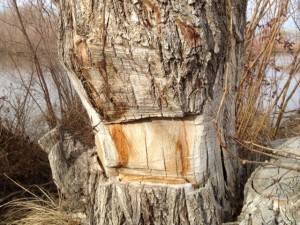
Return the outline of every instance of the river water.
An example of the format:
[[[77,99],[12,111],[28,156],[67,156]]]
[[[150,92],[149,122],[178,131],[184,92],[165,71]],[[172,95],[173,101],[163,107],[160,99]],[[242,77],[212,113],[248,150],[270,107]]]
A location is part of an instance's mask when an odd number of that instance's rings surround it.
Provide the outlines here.
[[[273,66],[267,69],[266,83],[269,85],[266,85],[261,92],[266,94],[264,98],[264,108],[267,109],[269,105],[273,102],[274,98],[271,96],[276,97],[276,93],[280,93],[284,87],[288,80],[292,66],[290,66],[294,59],[292,55],[281,55],[275,58],[274,64],[278,69],[277,71]],[[288,102],[287,106],[286,111],[292,111],[300,109],[300,87],[296,87],[296,86],[300,79],[300,71],[298,70],[293,74],[293,78],[291,79],[287,93],[288,97],[294,89],[296,88],[296,91]],[[298,56],[298,61],[300,60]],[[278,108],[275,110],[278,111]]]
[[[31,93],[33,98],[30,98],[26,103],[26,107],[25,111],[27,115],[26,119],[28,124],[31,124],[28,128],[28,133],[37,132],[38,129],[45,129],[45,124],[41,125],[39,121],[42,117],[42,111],[46,111],[46,106],[40,86],[36,76],[34,74],[33,65],[23,58],[19,56],[13,64],[10,59],[4,56],[0,56],[0,117],[10,117],[12,120],[17,112],[12,109],[14,106],[17,110],[25,96],[26,91],[26,87],[30,86]],[[270,67],[267,72],[267,77],[266,81],[267,85],[263,88],[262,93],[266,94],[264,97],[263,106],[266,110],[272,102],[273,98],[271,97],[275,91],[281,91],[288,78],[289,70],[288,65],[292,62],[293,58],[289,55],[280,55],[282,56],[276,57],[275,64],[280,70],[278,71]],[[298,110],[300,109],[300,88],[298,88],[293,96],[288,103],[287,111]],[[50,76],[45,73],[47,82],[51,93],[51,99],[55,107],[57,100],[57,94],[55,86]],[[299,70],[292,80],[287,94],[289,95],[300,78],[300,72]]]
[[[0,117],[2,121],[9,121],[14,125],[21,121],[26,128],[27,134],[33,136],[39,136],[45,133],[48,128],[44,119],[43,118],[43,113],[47,113],[46,106],[42,90],[35,72],[34,65],[23,56],[19,56],[13,60],[4,54],[0,55]],[[49,88],[53,105],[56,106],[58,97],[54,83],[50,75],[45,70],[45,78]],[[25,97],[27,100],[23,109],[23,104]],[[30,93],[28,92],[28,88],[30,89]],[[25,95],[29,95],[28,99]],[[23,111],[19,111],[22,107]]]

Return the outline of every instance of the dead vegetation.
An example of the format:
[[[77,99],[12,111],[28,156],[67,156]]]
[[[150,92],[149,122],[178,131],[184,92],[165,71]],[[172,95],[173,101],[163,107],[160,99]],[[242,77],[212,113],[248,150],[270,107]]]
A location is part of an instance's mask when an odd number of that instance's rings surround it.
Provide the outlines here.
[[[74,218],[61,208],[61,206],[56,203],[57,199],[53,199],[43,200],[39,198],[28,198],[24,199],[18,199],[10,202],[5,206],[8,208],[4,216],[1,220],[0,224],[3,225],[45,225],[43,224],[52,225],[80,225],[80,221]]]
[[[278,1],[256,0],[258,1],[252,1],[253,5],[252,16],[249,22],[246,30],[245,57],[245,68],[239,88],[236,106],[237,110],[237,121],[236,119],[237,130],[236,137],[243,141],[248,141],[263,144],[276,138],[280,129],[288,105],[293,95],[298,89],[300,83],[299,79],[300,59],[299,50],[295,50],[295,43],[283,37],[281,32],[286,21],[299,12],[299,10],[293,10],[297,2],[288,0]],[[283,53],[289,56],[291,61],[287,63],[285,70],[276,62],[276,58],[281,57]],[[256,40],[262,36],[266,29],[269,35],[264,36],[264,43],[257,50]],[[276,46],[281,46],[285,51],[277,55]],[[294,23],[299,25],[300,20],[294,20]]]
[[[246,172],[245,177],[249,176],[255,165],[265,165],[272,164],[267,160],[278,157],[271,151],[266,151],[266,146],[268,142],[282,137],[285,131],[287,137],[300,136],[299,126],[290,124],[297,123],[297,116],[288,118],[287,114],[289,110],[288,106],[292,103],[291,99],[299,89],[300,85],[300,49],[295,48],[295,43],[283,37],[281,33],[283,26],[288,19],[293,19],[296,29],[300,31],[299,2],[292,0],[277,1],[261,0],[253,0],[248,2],[252,5],[251,12],[245,33],[245,47],[244,58],[245,62],[244,69],[239,86],[236,101],[236,134],[232,139],[240,149],[238,154],[233,150],[228,148],[227,144],[221,139],[221,129],[215,120],[215,129],[220,143],[224,150],[228,152],[230,156],[245,165]],[[289,61],[285,63],[284,67],[276,61],[283,56],[289,56]],[[263,36],[264,40],[258,49],[257,40]],[[299,110],[300,105],[293,105],[295,112]],[[280,46],[286,51],[278,53],[278,46]],[[264,32],[267,28],[268,35],[264,36]],[[293,129],[287,130],[288,123]],[[299,102],[299,92],[297,98]]]
[[[0,70],[4,83],[8,83],[8,87],[0,96],[0,207],[0,213],[1,217],[0,224],[78,224],[77,220],[71,217],[62,206],[63,196],[49,194],[40,188],[36,188],[35,185],[45,188],[52,193],[56,191],[53,181],[47,155],[42,151],[37,142],[38,139],[51,129],[58,125],[63,127],[73,133],[81,141],[89,147],[95,146],[92,131],[88,116],[72,86],[64,69],[58,60],[56,42],[56,15],[55,8],[47,1],[29,1],[21,7],[17,5],[17,1],[9,0],[4,11],[0,12],[1,35],[0,40],[1,57]],[[12,180],[22,184],[23,188],[15,184]],[[25,191],[30,189],[31,192]]]
[[[273,163],[269,160],[278,158],[277,152],[267,146],[269,142],[279,138],[300,136],[299,116],[296,115],[288,117],[291,106],[295,114],[298,111],[300,106],[291,104],[294,95],[299,102],[300,73],[300,55],[299,42],[296,43],[285,35],[283,35],[284,29],[283,27],[287,20],[294,22],[296,31],[300,32],[300,16],[299,1],[291,0],[278,1],[260,0],[249,0],[248,4],[252,7],[251,12],[245,33],[245,48],[244,57],[245,65],[237,95],[236,104],[236,136],[231,138],[237,145],[240,153],[236,154],[232,149],[227,149],[230,155],[244,165],[244,175],[245,179],[240,181],[243,187],[252,171],[259,165],[271,165],[279,167],[284,166],[277,163]],[[282,57],[289,59],[283,65],[279,60]],[[261,40],[259,46],[257,40]],[[242,205],[243,199],[239,204]],[[295,169],[291,167],[287,169]]]
[[[25,110],[27,102],[34,102],[40,111],[39,120],[34,120],[42,127],[53,128],[59,123],[91,148],[94,144],[93,131],[86,113],[57,59],[55,23],[55,11],[48,11],[46,2],[37,0],[31,2],[23,8],[19,8],[14,0],[10,6],[12,11],[2,12],[0,23],[5,35],[0,36],[1,50],[5,51],[9,64],[21,70],[16,53],[22,52],[31,67],[31,78],[28,82],[22,78],[23,74],[19,72],[17,76],[25,92],[16,104],[6,96],[6,102],[10,104],[12,116],[8,121],[5,114],[1,113],[0,134],[0,200],[19,190],[3,174],[5,173],[14,180],[26,185],[38,184],[42,185],[51,181],[51,173],[46,155],[41,151],[36,141],[37,137],[43,135],[37,132],[28,132],[28,128],[33,126],[31,120],[27,120],[29,111]],[[300,22],[295,15],[300,12],[293,6],[297,1],[287,0],[279,1],[256,0],[253,7],[252,16],[247,26],[245,48],[245,67],[238,92],[236,107],[237,114],[236,125],[237,133],[233,138],[241,148],[240,158],[241,162],[260,162],[264,159],[276,156],[264,149],[267,142],[275,139],[300,135],[300,116],[285,117],[288,104],[300,85],[300,77],[293,86],[292,81],[299,75],[300,67],[300,57],[298,44],[288,40],[282,33],[282,27],[287,19],[293,17],[299,29]],[[13,200],[6,205],[6,212],[0,224],[79,224],[69,214],[64,211],[60,200],[42,190],[42,196],[34,194],[24,199]],[[284,69],[274,61],[278,52],[290,56],[292,60]],[[278,85],[280,77],[286,77],[281,89]],[[56,92],[58,101],[54,103],[50,96]],[[258,46],[257,41],[264,34],[262,44]],[[39,102],[38,93],[45,99],[44,103]],[[40,89],[36,91],[35,81],[39,83]],[[2,204],[11,199],[6,197]],[[271,76],[269,70],[275,71]],[[19,9],[19,17],[15,12]],[[23,23],[24,29],[19,30]],[[51,90],[47,91],[51,84]],[[267,36],[263,33],[267,31]]]
[[[37,186],[35,192],[22,186],[9,178],[12,182],[27,194],[27,197],[23,198],[18,198],[0,206],[0,210],[6,213],[0,214],[0,225],[46,225],[80,225],[80,220],[70,213],[68,209],[68,206],[63,204],[62,197],[61,195],[55,195]]]
[[[51,172],[47,156],[39,147],[36,142],[30,141],[29,137],[19,134],[14,133],[10,130],[4,127],[0,123],[0,172],[1,170],[0,179],[0,197],[3,197],[14,191],[15,187],[4,177],[4,173],[13,179],[25,185],[34,184],[42,184],[47,183],[51,181]]]

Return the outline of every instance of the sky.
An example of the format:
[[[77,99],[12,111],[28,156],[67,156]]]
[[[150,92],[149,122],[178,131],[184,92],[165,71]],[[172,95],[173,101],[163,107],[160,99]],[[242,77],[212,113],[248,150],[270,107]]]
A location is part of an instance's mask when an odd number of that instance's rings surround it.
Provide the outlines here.
[[[247,19],[250,20],[251,16],[251,11],[253,10],[256,0],[248,0],[248,6],[247,15]],[[284,25],[284,29],[289,29],[293,30],[296,29],[295,23],[294,22],[292,18],[289,18]],[[8,0],[0,0],[0,11],[5,10],[7,7],[7,3],[10,1]],[[298,17],[298,21],[299,19],[300,21],[300,1],[296,0],[291,0],[291,1],[293,4],[294,5],[299,7],[297,11]],[[21,5],[30,0],[17,0],[18,4]],[[43,0],[46,2],[50,3],[51,0]],[[270,0],[270,2],[273,2],[275,0]],[[300,22],[299,20],[299,24],[300,24]]]
[[[294,15],[297,15],[298,19],[298,23],[300,24],[300,4],[298,0],[289,0],[291,1],[290,7],[289,7],[291,12],[292,8],[291,6],[292,6],[297,9],[295,13],[294,11]],[[248,0],[247,21],[251,19],[252,11],[254,10],[255,4],[258,1],[256,0]],[[292,17],[289,17],[285,23],[284,22],[283,28],[286,29],[291,30],[295,30],[296,28],[295,22],[294,21]],[[272,15],[269,14],[270,15],[265,16],[265,20],[266,22],[272,18]],[[271,2],[276,2],[273,0],[268,1],[270,2],[271,5]],[[274,8],[272,9],[276,8],[274,6],[270,9]],[[273,15],[277,13],[275,12],[273,12]],[[298,10],[297,8],[298,5]],[[274,3],[273,5],[275,5]],[[270,13],[272,14],[272,12]]]

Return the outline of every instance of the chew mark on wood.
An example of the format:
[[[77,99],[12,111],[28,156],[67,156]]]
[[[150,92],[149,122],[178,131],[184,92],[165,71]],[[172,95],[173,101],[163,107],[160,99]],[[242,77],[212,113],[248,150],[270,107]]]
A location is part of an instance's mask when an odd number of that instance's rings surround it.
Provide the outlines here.
[[[179,157],[179,160],[176,161],[181,163],[181,170],[177,170],[178,173],[181,173],[182,176],[185,177],[187,172],[188,172],[189,168],[189,149],[188,143],[187,143],[184,141],[182,141],[182,138],[179,138],[176,142],[176,147],[177,153]]]
[[[184,179],[180,178],[169,178],[158,176],[147,176],[139,175],[123,174],[121,177],[121,182],[148,182],[155,183],[172,184],[184,184],[188,182]]]
[[[120,124],[115,124],[110,126],[112,138],[115,144],[116,149],[118,153],[119,161],[119,166],[126,166],[128,162],[129,152],[130,146],[128,141],[127,140],[125,135],[122,130],[122,125]]]
[[[141,178],[134,178],[134,176],[147,176],[148,181],[152,177],[164,177],[167,179],[181,179],[193,182],[193,164],[189,161],[193,158],[193,154],[195,127],[194,121],[190,119],[181,119],[177,118],[169,119],[157,119],[150,119],[125,123],[107,125],[116,148],[116,152],[119,159],[118,165],[120,175],[131,175],[130,180],[139,179]]]

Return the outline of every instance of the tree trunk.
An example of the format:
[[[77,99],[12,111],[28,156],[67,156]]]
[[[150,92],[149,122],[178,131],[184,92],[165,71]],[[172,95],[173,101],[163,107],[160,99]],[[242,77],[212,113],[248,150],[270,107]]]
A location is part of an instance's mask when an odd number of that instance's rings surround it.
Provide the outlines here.
[[[184,1],[170,0],[90,0],[59,0],[60,26],[60,53],[70,77],[86,108],[94,128],[99,162],[107,179],[103,182],[98,175],[92,180],[88,180],[87,186],[91,187],[91,200],[88,205],[91,224],[219,224],[232,215],[239,189],[238,182],[240,169],[236,161],[232,159],[226,150],[236,151],[230,137],[234,135],[235,107],[235,94],[243,61],[243,33],[245,25],[246,1],[188,0]]]

